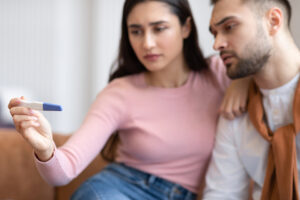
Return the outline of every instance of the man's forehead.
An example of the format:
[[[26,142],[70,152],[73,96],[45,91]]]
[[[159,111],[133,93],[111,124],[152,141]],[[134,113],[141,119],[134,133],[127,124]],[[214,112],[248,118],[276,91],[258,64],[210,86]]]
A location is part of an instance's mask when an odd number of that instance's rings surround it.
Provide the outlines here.
[[[216,3],[213,9],[210,22],[210,25],[213,26],[215,25],[222,20],[229,17],[232,18],[239,18],[248,13],[249,13],[250,9],[246,5],[246,4],[241,2],[241,0],[221,0]]]

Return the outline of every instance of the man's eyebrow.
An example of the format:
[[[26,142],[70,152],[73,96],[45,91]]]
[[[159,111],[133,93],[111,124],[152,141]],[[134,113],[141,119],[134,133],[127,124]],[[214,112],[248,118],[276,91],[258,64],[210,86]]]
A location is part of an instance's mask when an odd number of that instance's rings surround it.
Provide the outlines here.
[[[236,17],[233,16],[229,16],[224,18],[223,19],[216,23],[215,22],[215,26],[219,26],[223,24],[227,21]]]
[[[225,23],[225,22],[234,18],[236,17],[233,16],[230,16],[226,17],[222,19],[218,22],[213,25],[216,26],[216,27],[221,25]],[[212,26],[209,26],[209,30],[212,34],[213,32]]]
[[[158,25],[161,24],[165,23],[168,21],[161,20],[160,21],[150,22],[149,25],[152,26]],[[139,28],[143,25],[137,24],[131,24],[127,27],[132,28]]]

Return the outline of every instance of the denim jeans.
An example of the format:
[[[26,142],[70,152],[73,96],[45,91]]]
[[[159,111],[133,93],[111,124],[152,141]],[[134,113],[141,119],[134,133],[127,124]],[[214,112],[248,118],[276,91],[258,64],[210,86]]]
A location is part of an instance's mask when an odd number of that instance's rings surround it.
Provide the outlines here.
[[[124,165],[125,164],[112,163],[105,168],[99,173],[90,178],[82,184],[72,196],[70,200],[195,200],[197,196],[191,192],[179,185],[155,176]]]

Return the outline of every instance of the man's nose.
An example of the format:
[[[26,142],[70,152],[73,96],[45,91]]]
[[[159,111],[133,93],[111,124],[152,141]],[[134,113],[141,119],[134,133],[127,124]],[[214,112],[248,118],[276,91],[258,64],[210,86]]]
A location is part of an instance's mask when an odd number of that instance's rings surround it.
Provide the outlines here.
[[[220,34],[216,36],[215,39],[213,46],[213,49],[217,51],[220,51],[224,49],[228,46],[228,43],[225,37]]]

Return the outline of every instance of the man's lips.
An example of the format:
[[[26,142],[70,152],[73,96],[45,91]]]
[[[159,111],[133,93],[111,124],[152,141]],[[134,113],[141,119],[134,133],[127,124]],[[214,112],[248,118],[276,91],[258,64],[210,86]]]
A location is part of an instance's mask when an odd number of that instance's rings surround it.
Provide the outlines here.
[[[230,62],[232,59],[232,58],[236,57],[232,54],[224,53],[220,55],[222,56],[221,57],[225,65],[226,64],[230,64]]]

